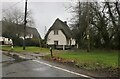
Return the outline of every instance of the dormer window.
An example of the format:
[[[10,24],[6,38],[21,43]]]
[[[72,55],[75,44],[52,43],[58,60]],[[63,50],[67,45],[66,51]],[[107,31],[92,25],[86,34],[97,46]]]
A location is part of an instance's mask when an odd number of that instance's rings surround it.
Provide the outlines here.
[[[58,30],[54,30],[54,35],[58,35]]]

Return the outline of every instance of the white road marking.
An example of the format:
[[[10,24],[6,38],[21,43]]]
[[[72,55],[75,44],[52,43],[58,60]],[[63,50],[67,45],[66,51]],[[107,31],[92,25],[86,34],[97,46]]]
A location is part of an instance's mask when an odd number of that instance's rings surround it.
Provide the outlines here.
[[[25,59],[26,57],[18,55],[20,56],[18,57]]]
[[[65,69],[55,66],[49,64],[36,60],[31,60],[37,62],[41,64],[48,65],[46,66],[52,67],[57,69],[62,70],[66,72],[68,72],[72,74],[73,74],[84,77],[92,79],[96,79],[89,76],[82,74],[78,73]]]
[[[51,65],[47,63],[42,62],[38,60],[31,60],[37,62],[38,63],[46,65],[50,67],[56,68],[57,69],[62,70],[66,72],[80,76],[85,77],[91,79],[96,79],[89,76],[82,74],[78,73],[65,69],[55,66]],[[20,56],[18,57],[25,58],[26,58],[26,57],[18,55]]]

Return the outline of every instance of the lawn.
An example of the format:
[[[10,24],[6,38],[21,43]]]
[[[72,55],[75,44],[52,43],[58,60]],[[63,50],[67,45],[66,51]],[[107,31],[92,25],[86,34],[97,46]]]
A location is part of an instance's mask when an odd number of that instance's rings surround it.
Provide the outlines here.
[[[102,50],[94,50],[90,52],[87,52],[83,50],[79,51],[81,50],[77,51],[60,51],[59,53],[55,54],[56,57],[60,57],[64,59],[70,60],[74,60],[75,61],[77,65],[81,66],[85,65],[84,66],[89,69],[104,68],[110,67],[113,68],[118,68],[118,51],[114,51],[110,50],[112,51]]]
[[[49,53],[49,49],[45,48],[43,48],[32,46],[27,46],[25,51],[24,49],[23,51],[23,47],[21,47],[15,46],[13,50],[12,51],[10,46],[2,46],[2,48],[0,49],[8,51],[23,52],[36,52],[40,53],[38,52],[43,53]]]

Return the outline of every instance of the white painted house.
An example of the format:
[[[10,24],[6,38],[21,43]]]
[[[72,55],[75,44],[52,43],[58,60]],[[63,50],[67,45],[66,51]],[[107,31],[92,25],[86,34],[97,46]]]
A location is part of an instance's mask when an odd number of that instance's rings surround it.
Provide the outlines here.
[[[13,43],[12,39],[7,38],[0,36],[0,44],[3,45],[12,45]]]
[[[61,48],[65,49],[66,48],[70,48],[71,46],[75,46],[76,43],[74,37],[73,39],[72,35],[73,37],[72,32],[68,26],[66,21],[64,22],[63,22],[59,19],[57,18],[54,23],[50,28],[47,33],[45,37],[46,38],[46,42],[49,47],[51,46],[55,46],[55,48]]]

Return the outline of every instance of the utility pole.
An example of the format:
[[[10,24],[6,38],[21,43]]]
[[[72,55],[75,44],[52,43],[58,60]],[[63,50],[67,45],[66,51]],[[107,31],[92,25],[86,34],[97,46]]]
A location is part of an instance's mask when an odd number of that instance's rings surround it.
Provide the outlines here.
[[[45,25],[44,34],[44,38],[45,36],[47,31],[47,27]]]
[[[25,2],[25,11],[24,24],[24,33],[23,46],[23,50],[25,50],[25,45],[26,47],[25,41],[26,33],[26,29],[27,19],[26,21],[27,13],[27,0]]]
[[[90,52],[90,38],[89,25],[89,11],[90,13],[89,9],[89,5],[87,0],[87,26],[86,30],[87,40],[87,52]]]

